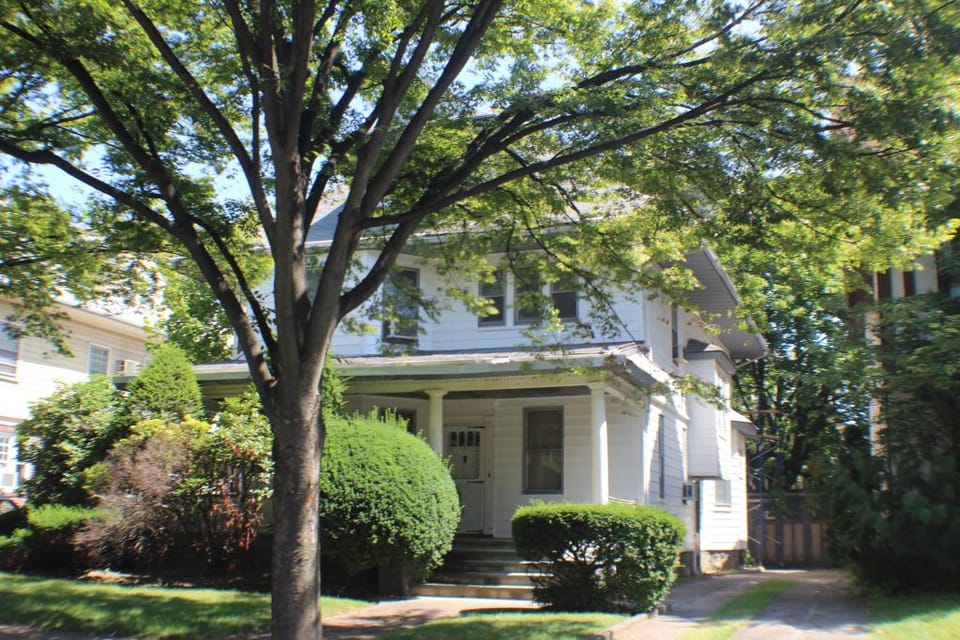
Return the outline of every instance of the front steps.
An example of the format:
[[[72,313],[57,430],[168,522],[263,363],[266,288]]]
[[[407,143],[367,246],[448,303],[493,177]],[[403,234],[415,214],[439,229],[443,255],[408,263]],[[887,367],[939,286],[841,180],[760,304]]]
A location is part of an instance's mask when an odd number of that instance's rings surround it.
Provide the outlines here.
[[[447,555],[442,566],[426,583],[417,585],[412,590],[413,594],[423,596],[465,597],[532,600],[533,587],[527,571],[535,571],[535,564],[519,559],[512,540],[477,536],[457,536],[452,549]]]

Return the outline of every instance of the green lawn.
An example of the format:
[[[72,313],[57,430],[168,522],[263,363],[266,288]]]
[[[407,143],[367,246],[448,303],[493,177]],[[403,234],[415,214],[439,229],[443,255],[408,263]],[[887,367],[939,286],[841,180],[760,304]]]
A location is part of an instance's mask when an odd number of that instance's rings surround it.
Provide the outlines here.
[[[747,591],[734,598],[709,615],[707,621],[681,634],[677,640],[726,640],[747,624],[754,616],[781,593],[791,587],[793,583],[786,581],[767,581],[754,586]]]
[[[514,640],[575,640],[590,637],[628,617],[624,615],[593,613],[553,613],[533,611],[529,612],[494,614],[472,614],[454,618],[439,619],[415,628],[395,631],[381,636],[386,640],[495,640],[503,638]]]
[[[873,636],[878,640],[910,640],[922,638],[924,640],[951,640],[960,639],[960,593],[945,594],[924,594],[875,597],[870,600],[868,606],[869,620]]]
[[[214,638],[226,635],[268,629],[270,621],[269,595],[231,590],[116,586],[0,573],[0,623],[26,624],[42,628],[162,639],[185,638]],[[320,604],[325,617],[370,605],[364,601],[323,597]]]

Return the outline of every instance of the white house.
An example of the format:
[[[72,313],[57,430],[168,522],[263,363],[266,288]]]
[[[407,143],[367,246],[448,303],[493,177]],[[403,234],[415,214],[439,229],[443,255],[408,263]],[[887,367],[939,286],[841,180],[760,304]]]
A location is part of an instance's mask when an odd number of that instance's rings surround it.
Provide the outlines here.
[[[383,295],[392,296],[405,286],[415,286],[441,301],[445,310],[435,321],[421,315],[415,305],[400,306],[400,315],[412,321],[395,327],[372,320],[365,332],[338,331],[332,343],[337,369],[349,379],[348,402],[359,411],[391,409],[409,421],[410,430],[422,433],[433,448],[450,459],[463,504],[461,532],[509,539],[515,509],[534,500],[557,501],[627,502],[663,507],[687,523],[686,564],[692,570],[712,570],[738,562],[747,544],[746,440],[756,432],[751,422],[730,407],[731,380],[737,362],[762,357],[767,349],[760,335],[739,329],[733,317],[740,300],[714,254],[705,249],[687,256],[687,264],[703,287],[690,294],[691,301],[724,329],[710,332],[699,314],[682,311],[661,297],[642,295],[620,302],[616,311],[623,324],[621,335],[565,346],[561,353],[531,351],[523,331],[531,322],[517,299],[521,284],[506,272],[499,283],[472,284],[497,312],[480,318],[458,301],[444,298],[444,283],[434,266],[410,251],[401,256]],[[209,398],[236,392],[248,379],[245,365],[237,362],[197,366],[197,375]],[[542,285],[563,321],[589,318],[588,302],[572,288]],[[720,391],[721,404],[669,387],[672,379],[691,374]],[[323,251],[335,223],[336,210],[314,224],[309,238],[312,249]],[[373,261],[373,252],[360,259]]]
[[[61,323],[72,353],[68,356],[60,353],[46,340],[28,335],[16,337],[0,329],[0,493],[15,494],[29,470],[17,461],[16,440],[16,425],[30,416],[30,404],[53,393],[59,383],[72,383],[86,379],[92,374],[131,374],[136,372],[147,357],[145,334],[142,321],[125,308],[123,315],[67,304],[59,304],[57,309],[66,315]],[[5,319],[15,310],[10,302],[0,299],[0,326],[5,326]]]

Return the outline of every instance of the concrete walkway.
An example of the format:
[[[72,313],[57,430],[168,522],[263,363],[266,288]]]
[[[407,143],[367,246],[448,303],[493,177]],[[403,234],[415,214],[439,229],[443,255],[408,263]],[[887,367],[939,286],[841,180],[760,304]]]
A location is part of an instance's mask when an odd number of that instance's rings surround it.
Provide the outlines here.
[[[707,616],[733,598],[760,583],[775,580],[796,583],[757,614],[755,618],[733,636],[733,640],[845,640],[868,637],[865,603],[851,594],[846,573],[833,570],[809,571],[768,571],[760,573],[749,572],[701,577],[682,580],[675,586],[667,600],[667,611],[659,616],[639,615],[608,630],[605,635],[612,640],[670,640],[706,621]]]
[[[675,585],[668,599],[666,612],[659,615],[637,615],[603,632],[599,637],[606,640],[670,640],[701,623],[716,609],[753,586],[772,579],[796,583],[772,602],[734,636],[733,640],[848,640],[867,637],[865,604],[851,594],[846,574],[840,571],[818,570],[814,571],[785,571],[749,572],[684,579]],[[324,640],[368,640],[395,629],[417,626],[438,618],[458,616],[469,613],[489,613],[535,609],[538,605],[524,601],[458,598],[420,597],[415,599],[388,601],[324,620]],[[0,639],[49,640],[93,640],[93,636],[31,629],[27,627],[0,625]],[[233,640],[268,640],[269,633],[253,636],[233,637]]]

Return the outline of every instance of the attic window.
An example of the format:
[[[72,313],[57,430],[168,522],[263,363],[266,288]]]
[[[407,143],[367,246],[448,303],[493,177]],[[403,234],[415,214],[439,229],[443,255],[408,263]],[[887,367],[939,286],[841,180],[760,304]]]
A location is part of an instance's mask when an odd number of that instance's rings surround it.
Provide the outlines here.
[[[388,276],[383,285],[382,298],[384,307],[383,340],[391,342],[415,342],[418,336],[419,306],[417,298],[417,293],[419,289],[419,273],[416,269],[402,268],[397,268]]]

